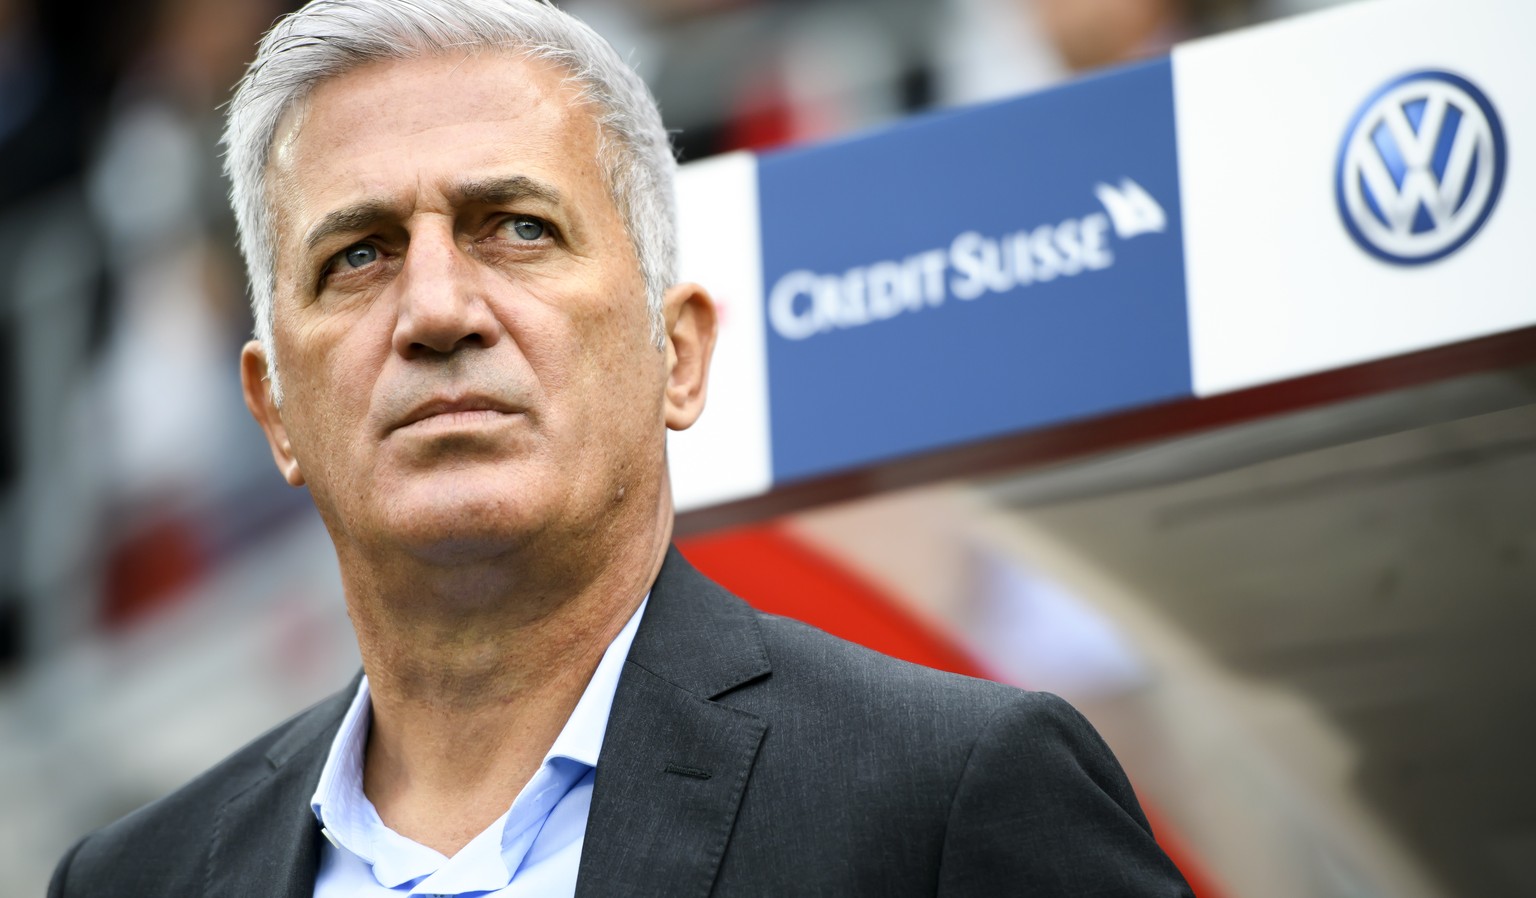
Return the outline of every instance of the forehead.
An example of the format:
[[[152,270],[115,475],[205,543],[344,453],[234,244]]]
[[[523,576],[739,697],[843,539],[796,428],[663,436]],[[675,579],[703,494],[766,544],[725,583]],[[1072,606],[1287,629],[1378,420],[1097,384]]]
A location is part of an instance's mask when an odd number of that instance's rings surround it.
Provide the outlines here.
[[[372,62],[323,81],[285,116],[275,134],[267,177],[280,246],[333,208],[366,199],[418,205],[442,199],[455,183],[518,175],[549,183],[574,204],[612,206],[598,161],[599,129],[589,105],[555,65],[495,51]]]

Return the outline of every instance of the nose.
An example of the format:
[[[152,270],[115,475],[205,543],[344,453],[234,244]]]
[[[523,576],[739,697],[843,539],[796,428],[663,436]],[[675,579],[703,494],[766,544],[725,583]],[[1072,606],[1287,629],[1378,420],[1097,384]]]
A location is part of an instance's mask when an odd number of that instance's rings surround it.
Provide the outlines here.
[[[465,348],[488,348],[497,342],[501,332],[500,325],[478,285],[474,263],[456,244],[451,233],[444,229],[443,233],[425,230],[412,236],[398,281],[399,307],[393,338],[394,351],[406,359],[448,355]]]

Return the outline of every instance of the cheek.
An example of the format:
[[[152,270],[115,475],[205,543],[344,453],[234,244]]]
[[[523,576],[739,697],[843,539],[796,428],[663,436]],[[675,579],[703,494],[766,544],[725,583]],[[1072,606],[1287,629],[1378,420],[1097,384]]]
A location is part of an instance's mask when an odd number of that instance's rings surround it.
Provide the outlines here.
[[[360,351],[362,328],[315,327],[278,346],[291,439],[302,465],[308,462],[310,466],[342,459],[351,454],[345,443],[357,435],[355,423],[366,417],[376,363],[370,353]]]
[[[636,440],[644,441],[660,419],[666,357],[652,345],[642,299],[635,299],[640,313],[630,314],[601,294],[576,298],[567,292],[563,302],[552,296],[540,303],[539,321],[533,322],[514,338],[536,375],[556,425],[551,432],[561,435],[562,453],[594,460],[594,456],[634,453]]]
[[[596,397],[607,405],[622,401],[626,406],[649,405],[643,399],[653,392],[659,401],[664,370],[664,354],[656,349],[651,341],[648,321],[644,312],[643,299],[636,299],[638,311],[610,308],[582,323],[582,337],[584,353],[589,362],[586,373],[598,380],[603,387],[596,391]]]
[[[516,347],[536,372],[540,386],[550,394],[567,394],[572,390],[584,390],[594,381],[606,381],[621,390],[620,378],[633,373],[623,368],[650,339],[644,313],[644,299],[638,296],[630,299],[629,285],[602,276],[607,272],[582,266],[561,271],[557,275],[524,278],[513,286],[515,299],[506,303],[499,315]]]

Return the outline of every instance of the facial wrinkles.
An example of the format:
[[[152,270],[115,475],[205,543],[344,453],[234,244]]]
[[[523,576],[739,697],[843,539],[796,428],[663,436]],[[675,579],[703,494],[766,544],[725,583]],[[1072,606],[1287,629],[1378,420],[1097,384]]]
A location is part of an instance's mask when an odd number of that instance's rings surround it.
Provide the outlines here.
[[[557,264],[552,271],[536,265],[483,266],[473,258],[459,258],[451,264],[467,266],[455,276],[471,278],[470,282],[437,287],[398,283],[400,278],[437,276],[434,272],[399,275],[376,296],[357,306],[355,314],[312,314],[301,309],[288,311],[292,326],[281,328],[283,342],[322,352],[322,357],[306,359],[305,370],[323,372],[333,390],[346,383],[373,382],[373,402],[368,414],[370,431],[382,434],[421,404],[437,398],[482,397],[538,417],[542,392],[566,387],[568,359],[561,349],[586,317],[600,310],[569,302],[573,279],[580,284],[578,292],[595,295],[600,289],[592,277],[597,261],[585,262],[572,271]],[[492,302],[488,297],[515,291],[521,299],[502,301],[488,319],[497,327],[506,327],[516,346],[515,353],[503,348],[462,348],[449,353],[405,360],[397,358],[385,334],[398,325],[397,297],[390,295],[397,290],[459,289],[468,292],[459,302]],[[375,334],[376,351],[364,354],[345,347],[360,334]],[[427,225],[447,229],[451,224],[422,217],[412,224],[417,231]],[[429,251],[464,252],[456,241]],[[505,284],[501,288],[478,280],[494,275]],[[540,372],[536,382],[522,356]],[[375,379],[367,374],[375,366],[379,373]]]
[[[571,205],[580,208],[588,208],[599,202],[605,209],[604,215],[612,215],[617,221],[617,210],[612,209],[612,201],[597,165],[595,146],[593,152],[580,154],[591,158],[582,160],[582,168],[570,180],[589,188],[583,197],[571,197]],[[569,241],[561,250],[574,261],[600,265],[606,251],[611,251],[614,247],[591,245],[584,238],[582,225],[577,219],[560,222]],[[541,283],[544,272],[538,264],[521,270],[514,264],[505,276],[514,281],[533,298],[554,306],[561,302],[560,291],[566,285],[562,282],[550,283],[552,296],[544,297]],[[306,152],[296,143],[301,116],[295,113],[280,143],[280,150],[273,162],[283,169],[309,162],[312,166],[315,160],[300,159]],[[444,128],[431,126],[428,121],[412,121],[411,124],[419,126],[415,137],[432,145],[435,150],[440,150],[446,140],[450,140],[457,125],[448,128],[448,133],[438,134]],[[316,201],[320,198],[307,195],[301,190],[292,190],[289,194],[293,201],[284,204],[291,210],[298,211],[295,207],[319,213],[323,207]],[[412,164],[415,169],[414,192],[411,205],[417,206],[421,197],[435,194],[439,188],[424,183],[421,169]],[[328,173],[316,186],[329,198],[345,195],[346,191],[335,191],[325,188],[325,184],[347,179],[347,168],[344,164],[338,171]],[[540,132],[535,138],[541,143],[556,146],[562,142],[543,132],[550,130],[548,120],[535,121]],[[644,306],[644,287],[637,272],[633,276],[635,301]],[[304,286],[303,279],[309,276],[308,270],[302,270],[302,277],[292,279],[285,285],[290,295]],[[381,396],[381,407],[387,415],[400,400],[391,397],[396,394],[387,393]],[[559,116],[552,117],[556,126],[563,126],[572,110],[563,110]],[[353,161],[353,170],[369,170],[370,164],[367,159]],[[322,155],[322,159],[348,159],[348,153],[331,153]],[[632,261],[634,251],[626,239],[622,253]],[[503,110],[501,115],[486,115],[487,119],[495,118],[504,119],[515,117],[513,113]],[[302,232],[302,227],[285,228],[286,234],[295,235]],[[412,140],[412,158],[424,151],[417,148],[417,140]],[[571,272],[547,271],[553,280]],[[290,239],[286,248],[289,253],[295,253],[294,239]],[[291,183],[294,179],[283,177],[284,187],[299,187]],[[408,399],[413,391],[406,389],[398,393]],[[346,142],[344,122],[341,140],[344,147]],[[310,322],[304,321],[301,329],[310,330]],[[485,384],[475,381],[476,388],[485,388]],[[508,400],[520,399],[515,396],[506,396]],[[464,127],[474,127],[472,121]],[[309,317],[301,314],[299,318]],[[296,214],[292,218],[302,217]]]
[[[508,108],[505,101],[520,99],[514,94],[484,103],[481,117],[465,117],[451,125],[434,124],[427,115],[402,122],[401,133],[415,137],[409,158],[437,158],[445,146],[459,145],[458,135],[477,126],[512,119],[526,119],[540,130],[534,137],[553,151],[564,152],[563,134],[572,115],[582,116],[582,126],[593,129],[589,157],[582,162],[581,182],[600,184],[602,196],[598,199],[618,221],[625,236],[624,251],[633,257],[633,242],[615,204],[607,168],[602,162],[605,135],[580,87],[567,81],[561,88],[570,103],[560,104],[552,117],[548,105],[538,103],[532,96]],[[299,139],[314,101],[314,93],[295,103],[280,123],[269,160],[267,184],[289,199],[281,205],[289,210],[317,208],[317,199],[287,175],[305,165],[314,165],[316,161],[303,159]],[[294,237],[304,230],[298,226],[275,229],[289,238],[274,248],[275,272],[294,271],[297,266],[281,264],[284,257],[307,262]],[[567,250],[580,257],[608,251],[610,247],[586,247],[581,235],[582,223],[574,220],[563,223],[573,244]],[[350,120],[365,121],[371,114],[361,103],[359,109],[343,111],[349,117],[331,126],[331,131],[345,135],[351,131]],[[366,171],[369,167],[365,158],[352,158],[351,171]],[[415,197],[423,196],[428,186],[418,182]],[[344,182],[351,172],[345,169],[333,175]],[[274,224],[284,210],[273,207]],[[287,224],[299,224],[290,210]],[[287,285],[288,289],[307,286],[302,282]],[[284,292],[284,284],[276,283],[278,294]],[[644,303],[644,285],[642,280],[640,296]],[[323,81],[315,90],[323,90],[326,85]],[[334,118],[336,110],[330,109],[327,114]]]

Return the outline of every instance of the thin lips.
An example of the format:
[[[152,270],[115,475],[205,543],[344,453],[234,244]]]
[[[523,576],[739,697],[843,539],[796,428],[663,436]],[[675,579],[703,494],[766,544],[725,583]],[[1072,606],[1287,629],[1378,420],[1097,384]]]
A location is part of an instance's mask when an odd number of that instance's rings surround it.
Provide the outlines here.
[[[459,412],[482,411],[493,411],[510,414],[518,412],[516,408],[492,398],[479,396],[470,396],[451,399],[443,398],[433,399],[414,408],[397,423],[394,429],[402,428],[434,416]]]

